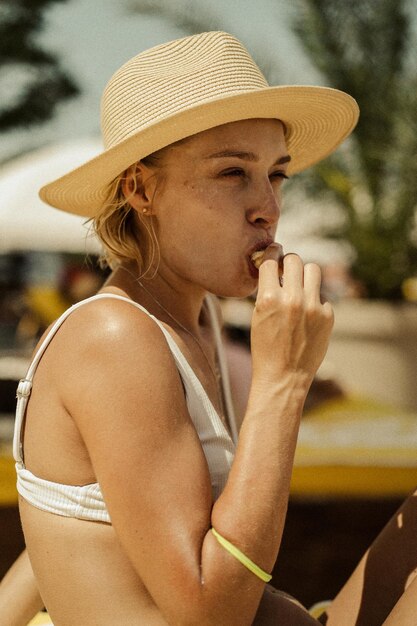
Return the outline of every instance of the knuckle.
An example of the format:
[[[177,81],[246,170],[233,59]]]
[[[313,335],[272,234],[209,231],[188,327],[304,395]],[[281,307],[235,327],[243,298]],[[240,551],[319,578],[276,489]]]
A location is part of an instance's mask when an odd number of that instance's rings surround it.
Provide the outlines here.
[[[303,309],[303,298],[297,295],[293,294],[289,295],[287,295],[285,299],[285,303],[287,308],[292,314],[297,315],[301,314]]]
[[[332,326],[334,322],[334,316],[333,307],[328,303],[322,304],[318,302],[311,302],[306,305],[305,316],[307,323],[322,326]]]
[[[315,303],[309,303],[306,307],[306,309],[305,314],[308,321],[312,321],[313,320],[317,317],[319,316],[320,312],[318,308]]]
[[[258,296],[256,303],[256,309],[260,312],[268,311],[276,307],[277,301],[277,297],[275,293],[271,291],[265,291],[262,295]]]
[[[326,319],[333,324],[335,319],[334,312],[333,308],[331,304],[327,302],[323,306],[323,314]]]

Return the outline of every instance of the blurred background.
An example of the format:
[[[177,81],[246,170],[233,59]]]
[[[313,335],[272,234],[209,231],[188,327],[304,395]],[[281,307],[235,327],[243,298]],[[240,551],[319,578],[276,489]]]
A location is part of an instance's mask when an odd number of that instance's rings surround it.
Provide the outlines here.
[[[296,0],[290,3],[280,0],[99,0],[3,0],[0,6],[0,564],[0,577],[24,545],[18,518],[11,444],[16,383],[24,375],[31,352],[42,331],[69,305],[95,292],[106,276],[96,263],[100,248],[83,220],[48,207],[37,198],[39,187],[100,152],[99,106],[101,93],[111,74],[125,61],[146,48],[188,34],[221,28],[241,38],[272,84],[318,84],[341,88],[357,98],[362,114],[354,135],[330,158],[288,182],[278,236],[286,251],[296,251],[307,261],[317,261],[323,269],[323,295],[335,303],[336,321],[330,348],[309,395],[300,433],[286,533],[274,574],[274,583],[308,603],[333,596],[362,552],[408,492],[417,486],[417,3],[413,0]],[[241,375],[234,380],[239,411],[244,410],[250,367],[248,331],[253,301],[222,301],[230,363]]]

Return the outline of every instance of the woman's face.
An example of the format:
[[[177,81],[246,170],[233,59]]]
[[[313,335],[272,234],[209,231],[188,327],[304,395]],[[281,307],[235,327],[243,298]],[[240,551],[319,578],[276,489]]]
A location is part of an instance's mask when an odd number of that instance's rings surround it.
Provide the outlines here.
[[[153,200],[152,212],[155,217],[161,256],[160,272],[167,278],[174,275],[221,296],[245,297],[257,288],[258,273],[250,259],[252,252],[268,245],[273,241],[280,213],[282,185],[289,160],[281,121],[270,119],[255,119],[231,123],[202,132],[163,151],[162,164],[162,182]]]

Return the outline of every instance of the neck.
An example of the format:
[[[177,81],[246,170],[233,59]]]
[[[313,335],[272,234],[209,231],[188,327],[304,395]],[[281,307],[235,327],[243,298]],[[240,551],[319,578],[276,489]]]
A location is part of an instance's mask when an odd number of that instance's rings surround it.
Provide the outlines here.
[[[136,278],[139,272],[134,273],[134,264],[122,264],[113,274],[110,280],[106,283],[106,287],[112,287],[120,290],[137,302],[141,304],[150,312],[181,334],[186,344],[186,337],[191,338],[194,346],[198,347],[199,352],[207,365],[202,365],[200,358],[199,371],[207,377],[208,371],[214,385],[216,398],[215,405],[219,414],[223,413],[221,394],[219,390],[219,376],[216,369],[215,344],[210,313],[203,305],[206,292],[200,289],[179,288],[178,284],[168,280],[160,273],[155,274],[153,278],[144,283],[141,279]],[[198,362],[195,353],[194,360]]]
[[[203,289],[182,280],[178,280],[175,276],[167,276],[159,270],[156,274],[148,273],[153,278],[138,278],[139,272],[136,262],[123,263],[113,274],[107,285],[121,288],[133,299],[142,304],[157,317],[171,324],[173,320],[190,332],[198,336],[206,322],[205,312],[203,305],[206,293]]]

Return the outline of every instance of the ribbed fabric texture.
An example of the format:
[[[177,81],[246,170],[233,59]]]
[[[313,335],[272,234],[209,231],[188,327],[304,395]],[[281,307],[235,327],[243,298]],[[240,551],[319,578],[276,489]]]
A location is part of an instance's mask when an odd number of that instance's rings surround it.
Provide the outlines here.
[[[240,42],[226,33],[215,32],[188,37],[163,45],[157,46],[136,56],[125,64],[114,74],[103,95],[102,104],[102,128],[105,147],[109,148],[157,120],[212,99],[268,87],[267,81]],[[141,98],[137,97],[138,87],[142,84],[146,84],[146,89],[141,90]],[[124,95],[122,101],[119,96],[121,92]]]
[[[110,524],[110,519],[98,482],[82,486],[73,486],[56,483],[39,478],[20,464],[16,462],[17,480],[18,493],[28,502],[45,511],[64,516],[85,520],[106,522]]]
[[[63,516],[92,521],[111,522],[99,484],[95,483],[82,486],[65,485],[45,480],[36,476],[25,467],[22,440],[26,408],[30,396],[33,377],[37,366],[44,352],[64,321],[75,309],[95,299],[108,298],[123,300],[137,307],[148,315],[157,323],[164,335],[175,360],[185,388],[187,406],[201,443],[208,465],[211,479],[213,498],[217,499],[225,486],[234,455],[235,445],[197,377],[174,340],[161,322],[140,305],[129,299],[111,294],[100,294],[76,304],[63,314],[51,329],[36,354],[29,368],[26,378],[19,383],[14,437],[13,452],[16,463],[18,493],[28,502],[39,509]],[[220,354],[222,347],[218,343],[217,349]],[[211,313],[212,323],[217,323]],[[233,416],[229,415],[229,421],[233,421]]]

